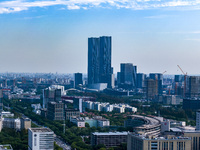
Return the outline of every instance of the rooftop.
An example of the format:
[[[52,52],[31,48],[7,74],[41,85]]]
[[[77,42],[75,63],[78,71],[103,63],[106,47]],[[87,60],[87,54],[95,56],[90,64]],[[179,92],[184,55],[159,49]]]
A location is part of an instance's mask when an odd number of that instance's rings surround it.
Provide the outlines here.
[[[94,135],[128,135],[128,132],[93,132],[95,133],[91,133]]]
[[[53,132],[51,129],[47,128],[29,128],[29,130],[31,130],[33,132]]]

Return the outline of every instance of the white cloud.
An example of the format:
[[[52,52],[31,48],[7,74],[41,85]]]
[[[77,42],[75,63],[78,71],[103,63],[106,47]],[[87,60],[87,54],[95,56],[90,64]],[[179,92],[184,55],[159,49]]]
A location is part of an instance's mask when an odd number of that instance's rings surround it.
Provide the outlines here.
[[[118,9],[123,8],[137,10],[149,9],[164,8],[176,8],[178,7],[186,9],[190,8],[191,9],[200,9],[200,0],[164,0],[166,1],[158,0],[35,0],[31,1],[25,0],[14,0],[8,1],[0,2],[0,14],[7,13],[19,12],[24,10],[28,10],[29,8],[38,7],[45,7],[58,5],[66,7],[68,9],[87,9],[93,7],[103,7],[107,8],[105,6],[106,4],[108,9],[109,8],[113,7]]]

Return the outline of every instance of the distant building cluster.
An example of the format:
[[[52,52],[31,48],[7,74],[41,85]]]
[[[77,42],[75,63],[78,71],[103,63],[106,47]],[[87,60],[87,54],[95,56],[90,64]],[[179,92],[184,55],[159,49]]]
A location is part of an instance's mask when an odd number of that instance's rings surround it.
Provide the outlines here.
[[[133,113],[137,112],[137,108],[131,106],[127,104],[116,104],[102,103],[98,102],[86,101],[85,103],[84,101],[85,108],[93,110],[101,111],[110,112],[114,111],[115,112],[120,113],[129,112],[133,112]]]
[[[104,118],[100,116],[97,116],[92,118],[84,117],[86,118],[82,117],[71,117],[70,120],[72,123],[76,124],[76,126],[81,128],[85,127],[85,123],[88,123],[90,127],[108,127],[110,126],[110,122],[109,120]]]

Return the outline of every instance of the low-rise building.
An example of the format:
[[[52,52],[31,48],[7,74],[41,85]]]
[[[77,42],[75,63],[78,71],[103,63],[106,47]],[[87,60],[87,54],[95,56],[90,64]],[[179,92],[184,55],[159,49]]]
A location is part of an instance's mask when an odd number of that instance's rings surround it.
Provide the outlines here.
[[[71,122],[77,125],[77,127],[83,128],[84,126],[85,128],[85,122],[84,118],[80,117],[79,118],[73,117],[71,117],[70,119],[70,123]]]
[[[18,130],[22,129],[21,128],[21,122],[19,118],[16,119],[12,118],[3,118],[3,128],[10,128]]]
[[[127,150],[164,150],[192,150],[191,147],[191,143],[192,141],[190,137],[171,136],[148,136],[144,135],[136,134],[129,133],[128,135]]]
[[[80,117],[80,111],[76,109],[65,109],[65,118],[66,120],[70,120],[71,117],[78,117],[76,118]]]
[[[127,137],[128,133],[126,132],[105,132],[107,133],[94,132],[93,134],[92,132],[91,139],[91,144],[92,146],[102,144],[106,146],[107,147],[114,147],[118,146],[123,143],[127,143]]]
[[[21,123],[21,129],[26,129],[31,128],[31,119],[30,119],[26,117],[23,117],[20,119]]]

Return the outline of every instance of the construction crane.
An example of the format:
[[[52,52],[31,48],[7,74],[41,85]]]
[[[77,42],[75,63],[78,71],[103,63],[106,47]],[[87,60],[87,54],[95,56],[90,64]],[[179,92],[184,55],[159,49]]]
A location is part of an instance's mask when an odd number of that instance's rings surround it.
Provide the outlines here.
[[[186,82],[187,72],[185,73],[179,65],[177,65],[179,69],[180,69],[184,76],[184,94],[183,94],[185,98],[186,88]]]

